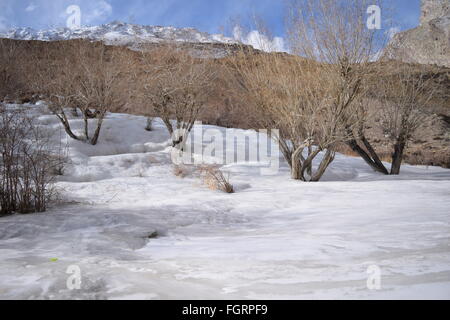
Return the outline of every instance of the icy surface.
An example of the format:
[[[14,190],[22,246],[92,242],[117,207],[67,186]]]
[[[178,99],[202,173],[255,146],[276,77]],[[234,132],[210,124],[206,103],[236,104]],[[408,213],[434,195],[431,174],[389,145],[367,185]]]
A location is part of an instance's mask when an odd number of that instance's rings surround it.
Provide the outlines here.
[[[94,147],[65,138],[55,117],[50,114],[42,103],[35,106],[23,106],[35,113],[40,123],[55,130],[55,143],[67,144],[71,162],[56,186],[60,189],[60,201],[44,214],[16,215],[0,218],[0,299],[11,299],[313,299],[326,298],[337,299],[450,298],[450,169],[404,165],[400,177],[388,177],[374,173],[359,159],[338,155],[321,183],[306,183],[290,180],[287,165],[282,161],[280,172],[275,176],[261,176],[257,165],[232,164],[223,167],[238,190],[234,195],[206,189],[197,176],[176,177],[172,172],[166,131],[160,121],[156,121],[153,132],[145,131],[146,118],[121,114],[109,114],[105,122],[98,146]],[[69,265],[80,266],[82,281],[80,290],[69,290],[65,284],[69,276],[66,272]],[[373,264],[381,269],[381,290],[367,289],[367,270]],[[74,119],[75,127],[81,129],[81,121]]]

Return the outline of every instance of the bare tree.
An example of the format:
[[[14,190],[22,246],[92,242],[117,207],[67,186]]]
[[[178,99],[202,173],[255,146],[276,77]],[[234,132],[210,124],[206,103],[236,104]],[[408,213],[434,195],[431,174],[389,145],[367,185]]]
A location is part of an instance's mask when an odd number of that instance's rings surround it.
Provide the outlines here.
[[[186,51],[171,44],[163,44],[159,48],[143,53],[143,60],[146,67],[143,86],[144,113],[148,116],[157,116],[161,118],[172,137],[172,146],[182,149],[193,126],[205,104],[212,86],[212,82],[215,78],[215,72],[208,59],[196,58]]]
[[[113,108],[117,108],[126,103],[128,89],[128,66],[129,60],[125,58],[121,51],[113,51],[107,52],[105,46],[99,45],[88,51],[83,46],[79,56],[83,57],[79,63],[81,71],[75,93],[84,121],[84,134],[86,139],[93,145],[97,144],[102,124],[107,112]],[[95,131],[91,137],[89,133],[89,120],[94,118],[97,120]]]
[[[279,135],[275,130],[271,132],[272,137],[277,141],[284,156],[291,169],[291,178],[306,181],[319,181],[334,158],[334,146],[339,142],[345,140],[347,136],[344,124],[350,112],[351,104],[337,104],[335,95],[338,83],[323,64],[297,57],[291,57],[281,54],[270,54],[262,53],[252,57],[241,55],[236,56],[234,66],[239,70],[242,86],[247,95],[247,101],[253,105],[256,123],[260,128],[273,129],[278,129]],[[320,160],[317,169],[313,172],[313,162],[323,150],[324,154]]]
[[[375,31],[366,28],[366,13],[368,5],[365,1],[311,0],[295,0],[290,2],[287,24],[288,30],[289,50],[295,57],[279,54],[260,54],[251,62],[242,55],[235,64],[240,73],[243,87],[252,98],[256,107],[255,113],[263,117],[263,124],[267,127],[280,129],[280,137],[276,137],[280,145],[283,154],[291,168],[292,178],[307,181],[319,181],[334,157],[336,144],[350,140],[360,123],[357,100],[363,95],[363,81],[371,59],[376,51],[375,42]],[[317,171],[313,173],[313,162],[322,150],[324,154],[317,167]]]
[[[107,112],[113,108],[118,108],[126,102],[127,90],[130,60],[124,57],[122,51],[112,50],[108,51],[104,44],[96,43],[91,45],[81,41],[66,43],[61,43],[57,49],[48,49],[47,57],[38,61],[42,64],[43,73],[37,89],[44,93],[50,103],[49,108],[60,120],[67,134],[73,139],[87,142],[93,145],[97,144],[103,122]],[[70,118],[67,113],[69,109],[72,110],[79,109],[84,123],[83,135],[77,134],[71,129]],[[96,120],[94,133],[91,135],[89,131],[91,120]]]
[[[76,98],[76,93],[80,71],[77,63],[79,58],[76,53],[78,48],[81,44],[80,42],[59,42],[54,47],[44,46],[41,51],[33,53],[33,61],[36,66],[36,72],[31,76],[30,81],[35,91],[38,92],[47,100],[49,108],[52,112],[60,121],[64,128],[66,133],[73,139],[83,141],[87,140],[83,136],[76,134],[71,127],[67,111],[70,107],[71,110],[78,108],[78,102]]]
[[[381,107],[378,113],[380,119],[379,124],[386,138],[387,137],[393,148],[391,169],[390,174],[395,175],[399,175],[404,153],[409,141],[426,127],[430,127],[435,117],[425,111],[427,105],[434,96],[436,89],[435,81],[438,80],[436,74],[422,71],[417,72],[409,65],[405,65],[395,70],[391,70],[392,74],[385,75],[382,82],[377,84],[376,94]]]
[[[368,120],[366,111],[362,102],[367,93],[363,84],[367,78],[373,71],[371,61],[377,57],[387,42],[387,35],[382,31],[368,28],[366,12],[370,5],[377,5],[382,8],[380,1],[321,0],[294,0],[290,3],[292,8],[289,16],[290,34],[290,39],[292,51],[307,58],[326,63],[330,75],[334,75],[340,84],[335,95],[336,103],[354,105],[348,109],[352,112],[345,121],[348,138],[345,142],[353,151],[357,153],[375,170],[384,174],[388,173],[375,151],[365,137],[363,128]]]

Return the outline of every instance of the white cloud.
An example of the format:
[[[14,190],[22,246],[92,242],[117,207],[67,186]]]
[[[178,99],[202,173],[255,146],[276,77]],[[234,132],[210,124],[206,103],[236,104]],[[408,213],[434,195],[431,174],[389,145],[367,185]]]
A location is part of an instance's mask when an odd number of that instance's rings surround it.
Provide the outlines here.
[[[83,0],[79,1],[77,5],[79,6],[81,15],[81,25],[95,25],[107,22],[107,19],[111,16],[113,9],[110,3],[106,0]],[[66,20],[69,16],[66,11],[68,6],[60,9],[62,9],[59,14],[59,18]]]
[[[30,3],[26,8],[25,10],[26,12],[30,12],[34,11],[37,7],[34,3]]]
[[[102,0],[97,1],[91,1],[89,6],[85,9],[82,8],[82,24],[94,24],[97,22],[101,22],[107,18],[112,14],[112,7],[108,1]]]
[[[268,52],[285,52],[286,50],[284,44],[284,39],[281,37],[274,37],[271,39],[265,35],[256,30],[252,30],[246,35],[243,34],[242,29],[238,26],[234,26],[233,33],[234,39],[246,44],[250,45],[257,49]]]

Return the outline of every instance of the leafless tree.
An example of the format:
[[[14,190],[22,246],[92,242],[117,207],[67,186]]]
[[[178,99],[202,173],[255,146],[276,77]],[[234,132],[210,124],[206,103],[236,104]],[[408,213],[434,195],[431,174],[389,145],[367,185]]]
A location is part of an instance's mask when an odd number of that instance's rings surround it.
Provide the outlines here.
[[[47,58],[38,60],[42,64],[43,75],[38,83],[38,90],[44,93],[50,104],[50,109],[60,120],[67,134],[73,139],[88,142],[93,145],[97,144],[103,122],[108,111],[125,103],[128,91],[129,61],[118,51],[108,51],[103,44],[89,45],[81,41],[66,43],[61,43],[59,49],[48,49]],[[77,134],[71,129],[70,118],[67,112],[69,110],[79,109],[83,119],[84,125],[83,135]],[[91,120],[96,120],[94,133],[91,135],[89,131]]]
[[[432,127],[432,123],[435,118],[433,115],[426,112],[426,106],[434,96],[436,89],[435,81],[438,80],[435,74],[421,71],[417,72],[409,65],[403,65],[385,76],[381,82],[377,83],[376,96],[381,107],[377,112],[380,119],[379,124],[386,138],[387,137],[393,148],[390,174],[395,175],[399,175],[404,153],[409,141],[417,134],[425,128]]]
[[[78,81],[77,90],[75,92],[85,124],[84,129],[86,138],[93,145],[97,144],[102,124],[108,111],[121,105],[125,104],[129,91],[128,84],[128,65],[129,61],[118,51],[106,52],[106,47],[102,45],[88,51],[81,51],[79,56],[83,57],[79,62],[81,70]],[[88,123],[91,118],[96,118],[97,122],[94,134],[90,137]]]
[[[142,58],[146,67],[143,83],[143,103],[144,113],[149,116],[157,116],[161,118],[172,137],[172,146],[182,149],[193,126],[206,102],[216,75],[214,69],[210,67],[210,63],[208,59],[197,58],[173,44],[164,44],[157,48],[143,53]]]
[[[86,139],[72,131],[67,111],[69,108],[73,110],[78,107],[76,96],[79,72],[78,59],[76,52],[80,43],[68,42],[60,42],[53,47],[48,46],[44,46],[40,52],[35,52],[33,56],[33,62],[36,66],[36,71],[30,79],[31,84],[35,92],[39,92],[47,101],[50,109],[60,121],[66,132],[72,139],[84,141]]]
[[[347,105],[348,110],[346,119],[342,119],[345,123],[348,138],[345,142],[352,150],[358,154],[375,170],[384,174],[388,173],[378,156],[364,135],[362,129],[367,121],[367,113],[362,102],[367,93],[365,89],[364,82],[373,71],[371,61],[377,57],[387,42],[387,35],[381,31],[367,28],[367,10],[371,4],[381,6],[381,1],[319,0],[292,0],[291,5],[291,12],[289,16],[289,37],[291,45],[291,50],[301,56],[325,63],[328,73],[336,79],[335,94],[335,104],[343,106]]]
[[[52,133],[37,124],[25,111],[16,109],[9,109],[0,104],[0,214],[42,212],[46,210],[48,202],[53,190],[52,185],[55,176],[55,172],[63,166],[66,160],[62,148],[51,143]]]
[[[240,71],[243,86],[251,97],[256,107],[255,114],[261,115],[264,127],[279,129],[280,135],[277,139],[283,154],[291,168],[292,178],[307,181],[319,181],[334,158],[336,144],[350,140],[361,121],[358,117],[358,98],[363,95],[363,82],[369,63],[375,52],[375,32],[366,28],[366,13],[368,5],[367,1],[350,2],[345,5],[346,1],[330,0],[299,0],[290,2],[287,24],[288,28],[289,49],[296,57],[280,54],[260,54],[251,60],[242,56],[237,58],[236,68]],[[314,173],[312,163],[323,150],[324,154]]]
[[[337,87],[336,79],[328,74],[328,69],[319,63],[297,57],[291,57],[279,54],[268,54],[262,53],[253,57],[236,57],[238,60],[235,65],[239,72],[248,101],[253,104],[256,123],[260,128],[273,129],[279,129],[279,135],[274,130],[271,135],[278,143],[287,162],[291,166],[291,178],[306,181],[319,181],[327,168],[334,158],[334,148],[335,144],[346,139],[347,135],[343,125],[350,112],[351,104],[337,104],[335,95]],[[313,162],[323,150],[324,154],[316,170],[313,172]]]

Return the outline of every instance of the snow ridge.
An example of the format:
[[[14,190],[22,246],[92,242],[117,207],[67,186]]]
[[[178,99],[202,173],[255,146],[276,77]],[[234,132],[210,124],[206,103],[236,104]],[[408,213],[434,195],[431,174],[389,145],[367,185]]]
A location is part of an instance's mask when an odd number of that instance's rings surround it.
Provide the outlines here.
[[[194,43],[217,43],[232,44],[238,41],[220,34],[209,34],[205,32],[201,32],[194,28],[182,28],[155,26],[145,26],[115,21],[108,24],[97,26],[90,26],[73,29],[63,27],[46,30],[37,30],[30,28],[17,28],[4,32],[0,32],[0,37],[21,40],[29,40],[52,41],[78,39],[86,39],[96,41],[101,41],[111,45],[125,45],[141,43],[155,43],[167,41]]]

